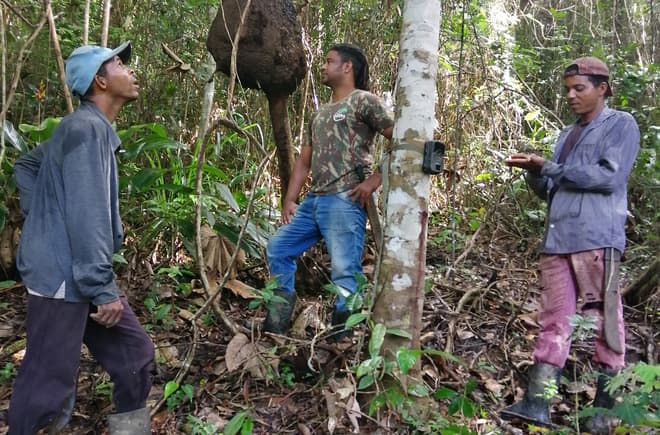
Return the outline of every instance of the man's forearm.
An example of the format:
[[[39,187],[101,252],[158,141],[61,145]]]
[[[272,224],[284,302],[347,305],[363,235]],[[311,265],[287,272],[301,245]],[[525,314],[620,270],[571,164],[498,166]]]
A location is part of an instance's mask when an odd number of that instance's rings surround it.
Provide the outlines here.
[[[309,174],[309,168],[304,163],[299,160],[297,160],[294,166],[294,170],[288,186],[286,195],[283,202],[290,201],[296,201]]]

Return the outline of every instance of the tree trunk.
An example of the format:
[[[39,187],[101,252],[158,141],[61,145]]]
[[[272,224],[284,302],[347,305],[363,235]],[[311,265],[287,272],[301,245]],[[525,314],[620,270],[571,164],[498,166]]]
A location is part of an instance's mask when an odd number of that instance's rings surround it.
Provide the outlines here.
[[[83,42],[82,40],[83,45],[87,45],[89,40],[89,33],[90,11],[90,4],[91,0],[85,0],[84,14],[83,21],[83,38],[82,36]]]
[[[400,39],[400,61],[396,100],[397,104],[397,113],[387,185],[384,194],[386,198],[386,217],[383,252],[383,258],[378,279],[378,294],[374,310],[374,321],[385,325],[388,330],[395,329],[406,331],[408,338],[388,334],[381,350],[386,358],[392,359],[400,347],[419,349],[425,275],[426,245],[430,183],[429,176],[422,172],[423,143],[433,138],[433,131],[437,123],[435,115],[437,66],[440,18],[440,4],[438,0],[408,0],[404,2],[402,31]]]
[[[103,11],[103,22],[102,26],[101,47],[107,47],[108,41],[109,28],[111,8],[111,0],[104,0]]]
[[[269,103],[269,111],[272,124],[275,143],[277,149],[281,195],[281,201],[285,198],[294,162],[291,148],[292,136],[289,122],[287,104],[289,98],[285,95],[275,96],[267,95]]]
[[[631,306],[636,306],[647,302],[654,293],[658,291],[660,280],[660,258],[656,257],[656,258],[649,268],[623,291],[622,294],[624,297],[627,304]]]
[[[66,84],[65,73],[65,66],[60,46],[50,0],[44,0],[44,8],[48,21],[50,30],[50,34],[57,63],[58,69],[59,77],[66,103],[68,112],[72,113],[74,109],[70,90]]]

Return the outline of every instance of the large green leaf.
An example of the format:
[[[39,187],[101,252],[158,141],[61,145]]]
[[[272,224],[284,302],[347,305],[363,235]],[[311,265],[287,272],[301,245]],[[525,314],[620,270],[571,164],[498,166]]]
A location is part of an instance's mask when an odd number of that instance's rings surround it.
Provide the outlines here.
[[[371,333],[371,337],[369,343],[369,355],[373,358],[379,355],[384,339],[387,329],[384,324],[378,323],[374,327]]]
[[[232,208],[235,212],[239,212],[240,208],[233,195],[231,191],[227,185],[223,183],[216,183],[216,189],[223,201]]]
[[[421,355],[421,350],[411,349],[407,349],[401,348],[397,353],[397,361],[399,368],[404,375],[414,366],[419,359]]]
[[[130,179],[130,183],[133,188],[138,192],[143,191],[151,187],[158,180],[162,177],[165,171],[160,169],[152,168],[145,168],[141,170]]]
[[[62,118],[47,118],[42,121],[40,125],[36,126],[29,124],[19,124],[19,130],[27,135],[33,142],[39,143],[44,141],[51,137],[54,130],[60,122]]]

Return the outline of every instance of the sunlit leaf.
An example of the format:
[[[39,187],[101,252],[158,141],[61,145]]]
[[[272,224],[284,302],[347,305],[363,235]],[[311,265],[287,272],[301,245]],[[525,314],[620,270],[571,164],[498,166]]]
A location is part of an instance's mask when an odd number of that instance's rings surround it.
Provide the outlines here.
[[[387,329],[385,325],[380,323],[375,325],[371,333],[371,337],[369,343],[369,355],[373,358],[379,355],[384,339]]]
[[[173,381],[168,381],[165,386],[164,391],[164,398],[167,399],[179,389],[179,384]]]
[[[367,318],[366,314],[362,313],[355,313],[351,315],[350,315],[346,322],[345,327],[346,329],[350,329],[362,322]]]
[[[397,362],[400,369],[403,374],[407,374],[410,369],[414,366],[419,359],[421,355],[421,350],[405,349],[400,349],[397,353]]]

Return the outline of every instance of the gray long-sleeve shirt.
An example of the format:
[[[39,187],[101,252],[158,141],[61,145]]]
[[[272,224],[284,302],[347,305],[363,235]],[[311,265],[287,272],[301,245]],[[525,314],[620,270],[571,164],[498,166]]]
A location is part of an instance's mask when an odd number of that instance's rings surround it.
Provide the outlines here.
[[[558,163],[562,148],[574,124],[566,128],[560,135],[552,159],[545,162],[540,174],[527,173],[526,178],[529,185],[541,198],[549,201],[543,249],[545,254],[564,254],[602,248],[611,247],[623,252],[625,245],[625,224],[627,212],[627,181],[640,147],[640,133],[636,122],[629,113],[606,108],[583,131],[564,163]]]
[[[20,193],[21,208],[26,216],[18,249],[17,267],[25,284],[31,291],[52,298],[61,286],[65,284],[65,300],[73,302],[88,302],[99,305],[117,300],[119,295],[112,266],[112,256],[120,247],[123,241],[123,232],[118,206],[118,177],[114,152],[120,144],[120,140],[105,116],[93,103],[84,101],[75,112],[63,118],[50,139],[16,161],[14,168],[14,177]]]

